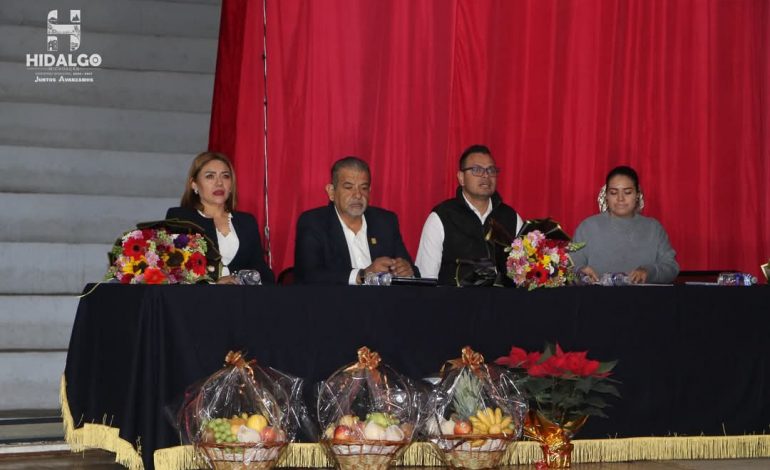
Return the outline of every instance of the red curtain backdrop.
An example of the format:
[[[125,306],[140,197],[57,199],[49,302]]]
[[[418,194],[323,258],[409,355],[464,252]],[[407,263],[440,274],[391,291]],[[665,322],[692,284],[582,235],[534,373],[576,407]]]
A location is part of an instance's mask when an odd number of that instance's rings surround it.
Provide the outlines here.
[[[244,0],[224,0],[222,6],[216,72],[209,141],[209,150],[224,153],[233,160],[237,185],[237,209],[255,214],[262,230],[267,225],[265,179],[265,115],[264,111],[265,93],[264,62],[264,6],[262,1]],[[267,241],[263,235],[263,243],[267,248]]]
[[[582,219],[597,212],[596,195],[609,168],[623,163],[637,168],[647,203],[644,213],[660,220],[667,229],[683,269],[739,269],[759,274],[758,265],[770,258],[770,208],[766,194],[770,177],[770,3],[765,0],[521,0],[517,1],[425,0],[267,0],[267,82],[262,84],[262,63],[247,70],[224,63],[227,57],[255,62],[261,31],[241,31],[243,50],[235,54],[230,22],[237,28],[250,12],[261,28],[261,2],[224,1],[212,140],[243,142],[234,148],[241,195],[254,193],[256,202],[264,190],[263,160],[257,150],[263,137],[253,104],[262,85],[267,95],[269,208],[273,261],[276,271],[293,264],[295,222],[301,211],[327,203],[323,190],[332,162],[343,155],[360,155],[372,166],[372,204],[398,212],[406,244],[414,257],[424,219],[435,204],[453,195],[458,155],[471,143],[488,144],[503,172],[498,179],[499,193],[526,218],[553,216],[571,233]],[[265,206],[246,206],[264,218]]]

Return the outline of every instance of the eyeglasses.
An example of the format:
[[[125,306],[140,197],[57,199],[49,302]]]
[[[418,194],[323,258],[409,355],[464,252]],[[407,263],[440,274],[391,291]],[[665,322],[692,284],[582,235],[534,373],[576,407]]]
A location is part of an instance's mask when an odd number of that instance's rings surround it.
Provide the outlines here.
[[[499,167],[494,166],[486,167],[486,168],[479,166],[470,166],[472,167],[461,168],[461,171],[470,171],[473,176],[480,177],[484,176],[485,174],[490,177],[494,177],[498,175],[501,171]]]

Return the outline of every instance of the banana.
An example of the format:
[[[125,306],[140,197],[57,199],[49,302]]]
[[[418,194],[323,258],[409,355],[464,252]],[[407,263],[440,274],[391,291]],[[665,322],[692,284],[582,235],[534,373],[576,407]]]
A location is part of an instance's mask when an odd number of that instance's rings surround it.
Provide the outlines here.
[[[504,415],[500,408],[495,408],[487,407],[482,410],[478,410],[475,416],[470,416],[470,421],[473,426],[473,434],[507,434],[511,432],[512,416]]]
[[[472,425],[473,429],[473,434],[485,434],[488,430],[488,426],[484,423],[476,416],[471,416],[469,419]]]
[[[484,409],[484,413],[486,414],[487,418],[487,422],[490,426],[496,422],[495,419],[495,413],[492,408],[489,408],[489,407]]]
[[[471,425],[473,425],[473,434],[484,434],[484,430],[487,429],[487,425],[481,422],[481,420],[475,416],[471,416],[470,419]]]

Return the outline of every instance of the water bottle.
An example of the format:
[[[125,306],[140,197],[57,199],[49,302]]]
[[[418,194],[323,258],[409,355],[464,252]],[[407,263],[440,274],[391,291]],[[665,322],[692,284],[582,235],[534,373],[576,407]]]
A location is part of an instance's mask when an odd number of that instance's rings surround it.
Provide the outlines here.
[[[624,273],[620,272],[618,273],[604,273],[601,277],[599,283],[604,286],[624,286],[631,285],[628,276]]]
[[[757,278],[752,275],[747,273],[733,272],[723,272],[718,275],[717,284],[725,286],[750,286],[757,283]]]
[[[372,272],[366,274],[364,281],[364,285],[377,286],[391,286],[392,276],[389,272],[382,272],[376,273]]]
[[[237,285],[262,285],[260,273],[256,270],[238,270],[234,275],[235,280]]]

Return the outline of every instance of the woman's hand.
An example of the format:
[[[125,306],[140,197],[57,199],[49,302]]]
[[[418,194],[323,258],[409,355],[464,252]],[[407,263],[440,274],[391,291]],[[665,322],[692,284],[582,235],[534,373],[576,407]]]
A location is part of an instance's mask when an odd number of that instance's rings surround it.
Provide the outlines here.
[[[599,282],[599,278],[596,272],[589,266],[586,266],[582,268],[578,271],[581,273],[581,277],[586,276],[590,281],[594,283],[598,283]]]
[[[648,275],[647,269],[640,267],[630,272],[628,275],[629,282],[633,284],[637,284],[646,283]]]
[[[231,275],[226,275],[228,276],[223,276],[218,279],[216,283],[219,284],[228,284],[232,285],[237,284],[235,277]]]

